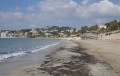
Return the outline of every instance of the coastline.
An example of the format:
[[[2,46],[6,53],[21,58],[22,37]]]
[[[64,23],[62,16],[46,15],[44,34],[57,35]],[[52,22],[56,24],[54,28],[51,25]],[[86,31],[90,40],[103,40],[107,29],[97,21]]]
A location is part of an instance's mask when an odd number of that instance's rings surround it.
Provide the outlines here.
[[[0,76],[4,76],[8,73],[12,71],[16,70],[22,67],[24,67],[30,65],[38,64],[42,63],[42,61],[46,60],[45,55],[50,54],[52,52],[56,51],[56,49],[60,48],[60,47],[65,45],[61,42],[58,43],[49,47],[44,48],[46,49],[41,49],[41,50],[37,52],[31,53],[21,56],[10,58],[0,63]]]
[[[0,43],[1,41],[0,45],[1,49],[0,47],[0,62],[2,62],[6,61],[15,57],[19,57],[18,56],[20,57],[25,55],[28,54],[37,52],[52,46],[55,45],[56,45],[62,42],[62,40],[53,39],[55,40],[47,39],[7,39],[3,38],[5,39],[0,39]],[[11,49],[12,48],[14,49]],[[6,49],[8,50],[5,50]]]
[[[63,37],[58,38],[60,37],[56,38],[57,37],[53,38],[42,37],[38,38],[23,38],[11,37],[4,37],[5,38],[10,38],[23,39],[57,39],[61,40],[62,39],[67,39]],[[3,37],[1,37],[0,36],[1,40]]]
[[[91,41],[87,40],[86,41],[80,40],[68,41],[66,40],[62,43],[65,45],[59,48],[55,50],[57,51],[52,52],[47,55],[46,56],[46,60],[45,60],[40,64],[36,64],[25,67],[9,73],[7,76],[25,76],[32,76],[30,75],[37,76],[55,76],[60,75],[64,76],[68,75],[78,76],[82,75],[83,76],[119,76],[120,74],[114,68],[113,70],[113,66],[103,59],[101,58],[104,58],[98,55],[100,54],[97,54],[91,51],[91,50],[95,50],[93,49],[95,48],[97,52],[98,51],[94,44],[95,44],[96,41]],[[89,44],[92,42],[94,42],[91,45]],[[106,44],[108,44],[107,42]]]

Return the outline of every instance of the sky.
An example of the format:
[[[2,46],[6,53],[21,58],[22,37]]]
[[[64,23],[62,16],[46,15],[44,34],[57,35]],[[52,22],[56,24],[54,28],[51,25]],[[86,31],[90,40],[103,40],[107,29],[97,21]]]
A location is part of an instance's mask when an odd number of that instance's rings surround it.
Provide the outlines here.
[[[109,22],[115,19],[119,21],[120,21],[120,0],[0,0],[0,30],[12,30],[25,29],[29,29],[40,28],[46,26],[61,26],[59,27],[66,26],[74,27],[78,29],[79,29],[83,26],[86,25],[90,27],[91,26],[98,24],[104,24],[107,22]]]

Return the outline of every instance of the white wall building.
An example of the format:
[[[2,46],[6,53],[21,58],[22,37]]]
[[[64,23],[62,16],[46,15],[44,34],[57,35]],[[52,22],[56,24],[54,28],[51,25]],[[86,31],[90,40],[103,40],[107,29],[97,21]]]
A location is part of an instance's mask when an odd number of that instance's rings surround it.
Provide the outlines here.
[[[6,38],[7,37],[7,33],[6,32],[2,32],[1,34],[1,38]]]
[[[104,28],[106,29],[108,27],[104,25],[97,25],[99,29]]]
[[[63,37],[64,35],[64,33],[59,33],[60,37]]]
[[[70,32],[71,34],[74,30],[72,27],[70,30]]]

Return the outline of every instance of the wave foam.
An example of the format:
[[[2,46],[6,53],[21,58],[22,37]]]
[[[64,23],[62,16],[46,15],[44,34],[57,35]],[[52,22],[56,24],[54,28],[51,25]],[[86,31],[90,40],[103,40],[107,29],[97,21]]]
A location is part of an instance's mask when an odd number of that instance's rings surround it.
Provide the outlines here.
[[[58,44],[62,42],[57,42],[59,43],[56,43],[44,46],[43,48],[38,48],[34,50],[28,51],[24,51],[16,53],[8,54],[6,54],[0,55],[0,61],[4,60],[5,59],[12,58],[13,57],[22,56],[29,53],[34,53],[39,51],[50,47]]]

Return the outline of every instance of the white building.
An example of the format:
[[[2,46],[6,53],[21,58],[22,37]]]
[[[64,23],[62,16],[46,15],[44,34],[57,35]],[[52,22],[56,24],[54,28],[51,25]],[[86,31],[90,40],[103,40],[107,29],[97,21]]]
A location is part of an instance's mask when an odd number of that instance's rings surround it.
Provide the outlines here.
[[[36,30],[32,30],[29,32],[32,32],[32,36],[34,36],[38,35],[38,31]]]
[[[7,33],[6,32],[2,32],[1,34],[1,38],[6,38],[7,37]]]
[[[97,25],[99,29],[104,28],[106,29],[107,27],[104,25]]]
[[[59,33],[60,37],[63,37],[64,35],[64,33]]]
[[[56,29],[52,30],[55,32],[58,32],[58,30]]]
[[[70,32],[71,34],[74,30],[75,29],[71,28]]]
[[[51,35],[51,33],[45,33],[46,36]]]
[[[28,35],[27,31],[24,35],[26,38]]]

